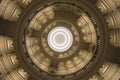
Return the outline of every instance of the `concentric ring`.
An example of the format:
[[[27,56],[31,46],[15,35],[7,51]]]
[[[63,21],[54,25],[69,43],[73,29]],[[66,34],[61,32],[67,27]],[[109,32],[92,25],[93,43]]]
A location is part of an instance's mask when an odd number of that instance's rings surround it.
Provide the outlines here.
[[[63,27],[57,27],[53,29],[53,31],[52,29],[48,35],[48,39],[47,37],[48,43],[51,49],[52,48],[54,51],[59,52],[65,52],[66,51],[72,46],[73,42],[73,35],[72,34],[67,28]]]

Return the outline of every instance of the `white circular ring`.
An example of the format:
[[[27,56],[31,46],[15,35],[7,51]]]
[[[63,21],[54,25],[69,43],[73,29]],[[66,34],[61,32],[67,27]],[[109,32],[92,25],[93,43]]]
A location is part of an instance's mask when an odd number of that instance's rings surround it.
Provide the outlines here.
[[[66,51],[72,46],[73,42],[73,36],[69,29],[68,29],[64,27],[60,27],[62,26],[54,28],[49,32],[47,39],[48,44],[51,49],[57,52],[65,52]]]

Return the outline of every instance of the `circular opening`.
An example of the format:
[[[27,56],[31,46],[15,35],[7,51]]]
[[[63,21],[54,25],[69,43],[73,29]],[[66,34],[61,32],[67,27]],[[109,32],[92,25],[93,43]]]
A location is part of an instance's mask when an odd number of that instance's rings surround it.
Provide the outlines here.
[[[51,49],[57,52],[65,52],[66,51],[72,46],[73,42],[73,36],[69,29],[68,29],[64,27],[60,27],[62,26],[58,27],[57,27],[51,30],[48,35],[47,40],[48,43]]]

